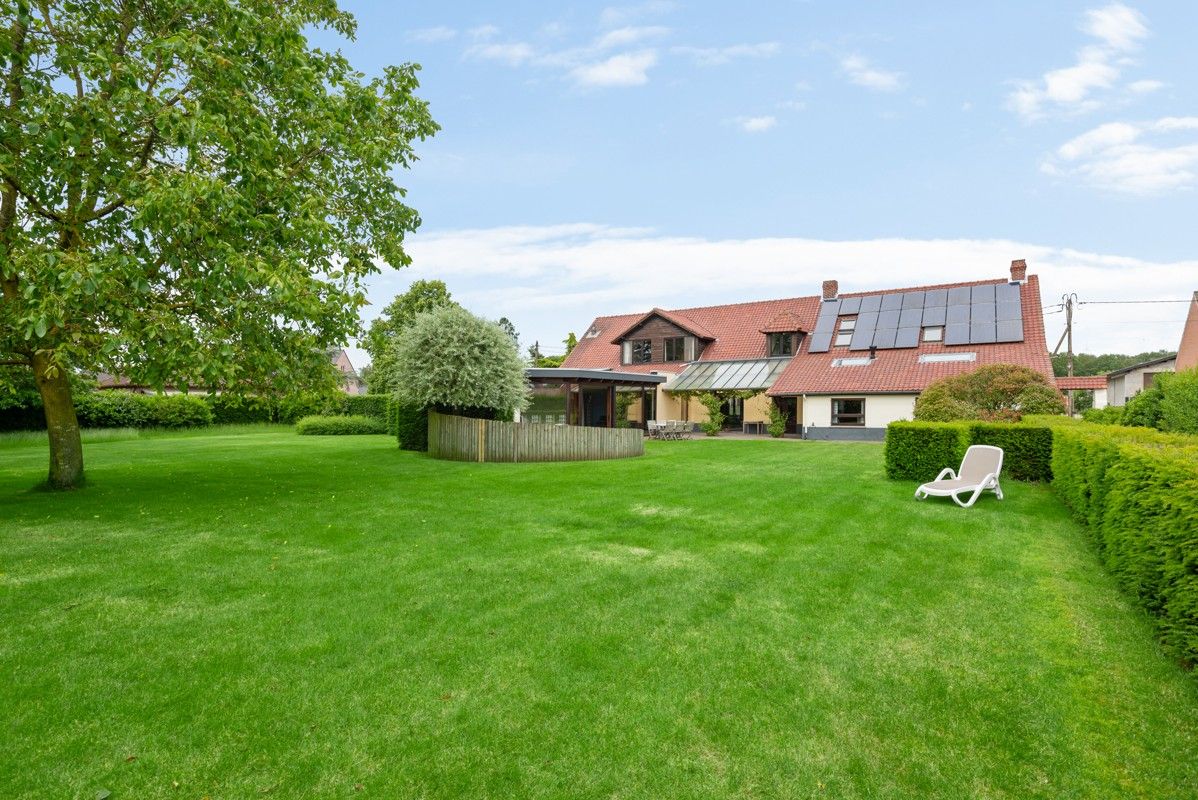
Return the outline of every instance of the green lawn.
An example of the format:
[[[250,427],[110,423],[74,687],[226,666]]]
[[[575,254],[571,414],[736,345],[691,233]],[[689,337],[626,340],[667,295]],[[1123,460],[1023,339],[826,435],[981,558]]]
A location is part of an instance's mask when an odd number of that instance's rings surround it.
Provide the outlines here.
[[[1103,573],[1079,529],[1045,487],[1009,483],[1004,503],[987,496],[969,511],[945,501],[913,502],[913,485],[883,479],[879,445],[764,441],[651,442],[642,460],[546,465],[480,465],[440,462],[397,450],[387,437],[298,437],[283,428],[202,435],[110,436],[87,446],[88,489],[61,496],[30,489],[45,473],[45,452],[36,440],[0,442],[0,624],[0,798],[114,798],[725,798],[1192,798],[1198,795],[1198,683],[1158,651],[1150,623]]]

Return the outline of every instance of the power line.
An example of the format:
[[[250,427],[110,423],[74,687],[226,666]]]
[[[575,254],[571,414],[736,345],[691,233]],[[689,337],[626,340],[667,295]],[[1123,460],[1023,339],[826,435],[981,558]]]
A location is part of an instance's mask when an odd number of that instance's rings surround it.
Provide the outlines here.
[[[1148,304],[1171,303],[1187,303],[1191,301],[1188,299],[1184,300],[1135,300],[1113,301],[1080,301],[1078,305],[1103,304]]]

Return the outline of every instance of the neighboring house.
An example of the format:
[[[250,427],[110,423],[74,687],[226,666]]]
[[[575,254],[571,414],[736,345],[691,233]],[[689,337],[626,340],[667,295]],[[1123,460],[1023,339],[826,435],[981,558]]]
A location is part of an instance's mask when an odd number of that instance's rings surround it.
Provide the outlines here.
[[[329,351],[329,356],[332,363],[341,372],[341,387],[347,394],[360,395],[368,393],[366,385],[353,366],[347,353],[344,349],[337,349]]]
[[[1131,365],[1107,374],[1109,404],[1115,406],[1125,405],[1127,401],[1141,391],[1152,387],[1157,375],[1176,371],[1177,355],[1167,356]]]
[[[706,410],[688,395],[704,391],[756,393],[751,398],[727,397],[723,409],[730,427],[766,423],[771,402],[789,414],[788,431],[822,439],[882,439],[888,422],[913,416],[915,398],[930,382],[987,364],[1010,363],[1029,367],[1054,380],[1046,345],[1037,276],[1027,276],[1025,261],[1013,261],[1009,278],[840,295],[836,281],[824,281],[821,296],[670,310],[656,308],[648,312],[595,318],[562,367],[669,375],[642,408],[639,399],[628,411],[630,421],[706,420]]]
[[[1100,409],[1108,406],[1108,381],[1106,375],[1096,376],[1060,376],[1055,379],[1057,387],[1062,391],[1093,391],[1093,409]]]
[[[1187,317],[1177,355],[1175,369],[1179,371],[1198,367],[1198,290],[1192,296]]]

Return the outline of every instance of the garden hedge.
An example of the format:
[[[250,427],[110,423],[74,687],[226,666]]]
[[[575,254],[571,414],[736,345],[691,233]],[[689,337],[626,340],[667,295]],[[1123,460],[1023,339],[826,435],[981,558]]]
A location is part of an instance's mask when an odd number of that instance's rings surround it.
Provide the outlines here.
[[[1191,667],[1198,663],[1198,437],[1113,426],[1082,424],[1054,426],[1053,487],[1078,520],[1084,523],[1104,565],[1159,621],[1164,645]]]
[[[975,444],[999,446],[1004,450],[1003,474],[1016,480],[1045,481],[1051,480],[1052,431],[1043,425],[1030,423],[948,422],[918,422],[900,421],[888,425],[884,454],[886,474],[890,478],[924,482],[933,480],[944,467],[958,468],[968,446]]]
[[[375,395],[346,395],[341,403],[342,409],[340,413],[352,416],[366,416],[374,418],[385,423],[387,418],[390,396],[377,394]]]
[[[95,391],[81,394],[75,398],[76,413],[82,427],[93,428],[137,428],[154,427],[177,428],[204,427],[212,424],[214,420],[213,412],[202,397],[187,395],[146,395],[120,391]]]
[[[297,433],[301,435],[353,435],[386,434],[386,425],[376,418],[361,415],[333,416],[311,415],[299,419],[295,425]]]
[[[388,424],[388,432],[396,436],[401,449],[416,451],[427,451],[428,447],[427,435],[428,419],[428,413],[426,408],[393,398],[390,405],[391,417]]]

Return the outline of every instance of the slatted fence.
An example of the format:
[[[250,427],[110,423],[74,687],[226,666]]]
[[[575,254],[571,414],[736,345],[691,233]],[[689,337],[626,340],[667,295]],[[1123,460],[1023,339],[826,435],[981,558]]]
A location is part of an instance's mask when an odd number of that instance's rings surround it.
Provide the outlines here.
[[[486,462],[532,462],[594,460],[622,458],[644,455],[644,438],[640,429],[617,429],[522,423],[467,418],[430,412],[428,416],[428,452],[433,457],[451,460]]]

